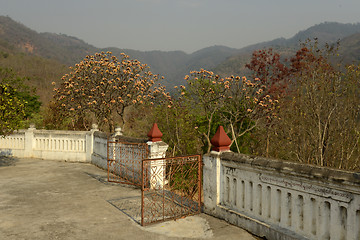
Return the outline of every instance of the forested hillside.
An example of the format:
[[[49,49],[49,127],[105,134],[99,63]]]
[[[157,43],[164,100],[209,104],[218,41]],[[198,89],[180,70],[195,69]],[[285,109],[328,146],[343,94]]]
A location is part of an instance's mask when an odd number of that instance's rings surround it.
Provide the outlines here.
[[[15,54],[20,53],[31,56],[36,56],[56,61],[67,66],[71,66],[80,61],[87,55],[103,51],[112,51],[116,56],[123,52],[131,57],[149,65],[152,72],[159,74],[165,77],[163,83],[170,88],[183,82],[183,77],[191,70],[202,68],[213,68],[226,59],[237,52],[238,50],[222,46],[215,46],[202,49],[191,54],[188,54],[182,51],[139,51],[130,49],[110,48],[100,49],[88,44],[82,40],[62,34],[48,33],[38,33],[15,21],[8,17],[0,16],[0,49],[4,55]],[[37,86],[40,84],[33,84]]]
[[[222,74],[247,75],[248,72],[244,65],[249,62],[253,51],[267,48],[271,48],[282,55],[284,57],[288,57],[295,53],[301,43],[302,43],[309,39],[317,39],[320,44],[333,44],[339,41],[340,45],[339,53],[342,55],[343,63],[348,64],[359,60],[359,55],[355,50],[360,48],[360,23],[354,24],[345,24],[333,22],[326,22],[324,23],[318,24],[307,29],[299,32],[291,38],[287,39],[283,38],[279,38],[271,41],[259,43],[240,49],[238,54],[230,57],[215,68],[215,72]]]
[[[350,36],[343,38],[340,43],[340,48],[339,52],[342,57],[344,62],[347,64],[355,63],[359,63],[360,61],[360,33],[357,33]]]
[[[290,39],[281,38],[266,42],[259,43],[240,49],[236,49],[223,46],[217,46],[207,47],[190,54],[180,51],[141,51],[129,49],[111,48],[100,49],[88,44],[84,41],[75,37],[53,33],[38,33],[8,17],[0,16],[0,66],[12,68],[21,76],[26,76],[30,78],[30,85],[35,86],[43,102],[48,102],[52,94],[51,82],[59,80],[64,73],[68,72],[68,67],[80,61],[87,55],[103,51],[111,51],[118,56],[123,52],[135,59],[147,64],[152,72],[165,77],[161,82],[171,91],[174,86],[184,84],[184,76],[193,70],[208,69],[222,75],[248,75],[245,64],[249,62],[252,52],[256,50],[270,47],[279,52],[283,56],[291,56],[299,46],[299,42],[307,39],[318,38],[320,43],[333,43],[342,38],[340,51],[345,63],[358,61],[360,45],[359,40],[360,24],[322,23],[300,32]]]
[[[358,171],[360,167],[359,83],[360,69],[360,24],[323,23],[300,32],[290,39],[281,38],[238,49],[221,46],[208,47],[190,54],[180,51],[142,51],[114,48],[99,49],[77,38],[55,33],[38,33],[7,17],[0,17],[0,68],[4,68],[1,85],[3,112],[13,115],[0,118],[0,130],[6,133],[25,127],[34,122],[40,127],[55,129],[89,130],[95,122],[102,131],[113,132],[115,126],[120,125],[128,136],[142,137],[154,121],[158,123],[164,135],[163,140],[168,143],[171,156],[210,152],[212,138],[218,126],[222,126],[231,138],[231,151]],[[33,99],[34,107],[40,104],[30,90],[19,91],[17,81],[24,82],[22,77],[29,77],[29,84],[36,87],[43,103],[43,111],[34,111],[33,118],[27,115],[33,108],[27,99]],[[156,74],[166,76],[162,83],[169,88],[155,85],[159,78]],[[339,64],[356,63],[350,66],[338,68]],[[13,124],[9,124],[9,120],[16,120],[14,115],[19,119]],[[339,39],[340,49],[334,47]],[[175,92],[172,96],[168,94],[169,89]],[[252,71],[248,73],[245,65]],[[7,76],[11,71],[12,77]],[[50,85],[54,80],[55,86]]]

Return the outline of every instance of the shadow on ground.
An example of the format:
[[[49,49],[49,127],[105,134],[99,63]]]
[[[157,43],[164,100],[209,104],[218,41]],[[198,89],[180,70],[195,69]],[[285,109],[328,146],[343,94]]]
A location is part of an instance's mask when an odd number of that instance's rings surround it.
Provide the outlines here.
[[[117,209],[124,213],[125,214],[129,217],[135,222],[139,224],[141,224],[141,195],[136,196],[126,197],[116,199],[108,200],[106,201],[109,203]],[[135,189],[137,187],[130,185],[123,185],[118,183],[108,182],[107,177],[103,175],[94,174],[86,172],[85,171],[86,174],[104,184],[109,185],[119,185],[123,187],[127,187]]]
[[[0,167],[12,166],[16,166],[15,165],[18,160],[12,157],[2,156],[0,156]]]
[[[116,208],[125,214],[129,217],[135,222],[140,225],[141,223],[141,196],[136,196],[132,197],[128,197],[116,199],[108,200],[109,203]]]

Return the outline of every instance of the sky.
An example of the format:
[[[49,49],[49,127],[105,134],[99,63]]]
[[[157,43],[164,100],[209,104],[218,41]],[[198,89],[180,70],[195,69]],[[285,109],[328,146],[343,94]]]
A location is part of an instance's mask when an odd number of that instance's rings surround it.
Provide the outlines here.
[[[202,48],[217,45],[222,45],[234,48],[240,48],[253,44],[281,37],[290,38],[298,32],[319,23],[325,22],[356,23],[360,22],[360,0],[0,0],[0,15],[7,16],[38,32],[49,32],[74,36],[98,48],[113,47],[146,51],[155,50],[161,50],[165,51],[180,50],[191,53]]]

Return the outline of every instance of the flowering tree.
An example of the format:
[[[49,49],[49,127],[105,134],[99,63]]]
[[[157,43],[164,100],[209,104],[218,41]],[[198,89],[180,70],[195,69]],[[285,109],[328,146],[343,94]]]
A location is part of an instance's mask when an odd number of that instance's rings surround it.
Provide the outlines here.
[[[131,60],[126,54],[121,54],[120,60],[109,52],[105,53],[103,52],[88,56],[84,60],[77,64],[72,68],[70,73],[63,76],[61,86],[55,89],[54,98],[59,108],[68,113],[68,115],[82,121],[87,118],[87,114],[92,114],[101,128],[105,125],[109,126],[109,131],[113,131],[114,125],[114,113],[117,113],[122,123],[124,123],[124,112],[125,108],[131,105],[140,104],[147,102],[152,102],[157,94],[164,94],[165,89],[162,86],[154,87],[155,82],[158,80],[158,75],[153,74],[148,68],[146,64],[142,64],[137,60]]]
[[[187,100],[188,105],[192,110],[198,124],[197,130],[203,135],[207,147],[206,151],[209,152],[211,148],[210,139],[211,135],[215,132],[217,127],[221,124],[230,129],[232,140],[232,144],[236,145],[235,149],[240,153],[240,149],[237,142],[239,138],[256,127],[260,123],[261,119],[269,119],[274,116],[273,113],[277,101],[273,100],[269,94],[265,91],[266,87],[259,79],[249,80],[244,77],[242,78],[233,76],[222,78],[207,70],[202,69],[199,71],[193,71],[185,77],[188,87],[180,86],[180,95]]]
[[[292,68],[298,70],[293,73],[293,90],[290,94],[290,98],[286,100],[282,113],[281,113],[283,121],[280,122],[279,131],[284,140],[283,145],[287,150],[289,158],[295,159],[300,162],[333,167],[351,169],[359,169],[359,144],[360,134],[359,113],[359,92],[360,88],[359,79],[359,66],[350,66],[346,68],[344,72],[339,71],[336,66],[331,63],[332,58],[336,55],[336,48],[328,45],[319,49],[317,42],[313,43],[307,41],[291,60]]]
[[[279,53],[275,52],[271,49],[258,50],[253,52],[252,57],[250,62],[244,66],[253,72],[252,77],[255,78],[259,78],[262,83],[267,86],[267,92],[273,96],[273,97],[278,98],[286,94],[286,90],[288,86],[289,80],[292,70],[289,66],[289,62],[285,59],[281,57]]]
[[[232,137],[232,144],[235,144],[237,152],[240,152],[238,141],[241,137],[248,133],[260,125],[260,124],[267,125],[277,118],[276,110],[278,105],[278,100],[273,98],[267,90],[267,87],[261,82],[259,78],[252,79],[248,79],[245,77],[230,77],[225,83],[228,81],[227,89],[224,100],[224,105],[220,112],[222,118],[230,129]]]
[[[360,90],[360,66],[352,65],[344,67],[335,66],[338,45],[328,45],[320,46],[315,38],[315,41],[306,41],[287,62],[281,56],[271,50],[255,51],[251,63],[246,66],[252,70],[254,75],[262,78],[261,82],[270,87],[271,91],[280,102],[281,107],[277,109],[277,116],[276,121],[272,121],[264,128],[260,128],[257,139],[259,143],[256,153],[263,154],[261,147],[267,145],[266,155],[289,160],[294,160],[304,163],[354,170],[360,169],[360,100],[359,96]],[[286,83],[285,88],[280,88],[282,83]],[[272,142],[270,150],[268,146],[268,142]]]

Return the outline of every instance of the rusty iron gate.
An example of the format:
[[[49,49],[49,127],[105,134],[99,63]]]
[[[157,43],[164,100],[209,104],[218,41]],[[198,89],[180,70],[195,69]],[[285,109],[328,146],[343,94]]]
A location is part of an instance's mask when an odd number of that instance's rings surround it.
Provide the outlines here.
[[[201,185],[202,167],[200,154],[191,156],[156,159],[146,159],[142,161],[142,179],[141,214],[141,225],[144,226],[153,223],[174,219],[178,219],[187,216],[196,214],[201,212]]]
[[[142,175],[141,174],[142,160],[149,157],[149,149],[147,143],[135,143],[116,141],[107,141],[107,157],[108,177],[108,181],[111,182],[121,183],[133,185],[141,186]]]

